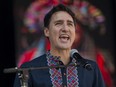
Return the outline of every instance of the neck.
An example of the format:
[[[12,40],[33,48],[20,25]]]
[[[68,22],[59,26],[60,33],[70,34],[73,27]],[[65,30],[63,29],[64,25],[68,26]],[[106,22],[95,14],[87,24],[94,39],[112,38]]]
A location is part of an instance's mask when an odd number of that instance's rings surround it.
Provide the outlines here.
[[[54,56],[60,56],[60,60],[62,61],[64,65],[67,65],[69,63],[70,59],[70,50],[52,50],[54,49],[50,50],[50,53]]]

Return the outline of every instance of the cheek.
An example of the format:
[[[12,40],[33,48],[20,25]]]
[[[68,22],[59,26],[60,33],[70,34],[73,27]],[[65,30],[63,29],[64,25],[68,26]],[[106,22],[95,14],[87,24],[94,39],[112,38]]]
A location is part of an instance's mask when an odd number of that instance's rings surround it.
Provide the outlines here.
[[[75,29],[73,32],[72,30],[72,35],[74,38],[75,40],[76,36]]]
[[[54,26],[51,30],[51,34],[54,35],[55,38],[59,33],[59,29],[55,27]]]
[[[51,30],[50,33],[51,40],[52,39],[56,40],[57,37],[58,39],[59,35],[59,34],[57,30]]]
[[[76,38],[76,34],[74,32],[73,37],[74,35],[74,41]]]

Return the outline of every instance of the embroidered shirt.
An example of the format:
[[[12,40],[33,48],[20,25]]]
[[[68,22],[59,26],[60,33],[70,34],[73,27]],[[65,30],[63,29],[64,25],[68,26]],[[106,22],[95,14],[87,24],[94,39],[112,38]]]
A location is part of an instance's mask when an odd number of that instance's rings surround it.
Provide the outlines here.
[[[93,70],[89,71],[86,69],[80,66],[74,67],[70,66],[66,68],[55,68],[49,69],[51,68],[45,69],[41,69],[29,70],[29,76],[28,83],[28,87],[105,87],[104,82],[98,67],[96,63],[94,61],[88,60],[87,60],[91,65]],[[48,67],[52,65],[52,66],[61,63],[60,65],[63,63],[59,62],[59,61],[58,57],[55,58],[50,55],[47,55],[50,53],[47,53],[29,62],[25,63],[20,67],[23,68],[33,68],[31,67],[37,68]],[[16,74],[16,77],[14,83],[14,87],[21,87],[20,79],[18,78],[18,74]],[[75,63],[75,61],[73,58],[70,63],[71,65],[71,63]]]
[[[79,84],[78,79],[78,74],[77,67],[73,66],[67,66],[69,67],[58,68],[60,69],[53,68],[49,70],[50,75],[52,83],[54,87],[60,87],[64,86],[71,87],[79,87],[78,84]],[[63,64],[60,60],[59,58],[61,58],[56,56],[51,55],[49,51],[47,53],[47,58],[48,66],[56,66],[61,64],[62,66]],[[76,63],[76,60],[73,58],[70,62],[71,65],[71,63],[74,64]]]

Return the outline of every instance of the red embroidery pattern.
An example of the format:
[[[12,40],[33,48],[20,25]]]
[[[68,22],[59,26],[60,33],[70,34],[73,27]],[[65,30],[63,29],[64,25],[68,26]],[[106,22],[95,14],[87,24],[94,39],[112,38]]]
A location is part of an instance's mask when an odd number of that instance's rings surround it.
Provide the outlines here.
[[[67,66],[67,87],[79,87],[78,84],[79,86],[78,77],[77,67],[73,66],[69,66],[68,68]],[[54,68],[53,68],[49,70],[49,72],[51,76],[50,76],[53,86],[54,87],[62,87],[62,78],[61,69],[58,69],[58,70]],[[49,51],[47,53],[47,58],[48,66],[54,66],[59,64],[59,57],[55,57],[51,55]],[[71,63],[76,63],[76,60],[74,59],[73,58]]]

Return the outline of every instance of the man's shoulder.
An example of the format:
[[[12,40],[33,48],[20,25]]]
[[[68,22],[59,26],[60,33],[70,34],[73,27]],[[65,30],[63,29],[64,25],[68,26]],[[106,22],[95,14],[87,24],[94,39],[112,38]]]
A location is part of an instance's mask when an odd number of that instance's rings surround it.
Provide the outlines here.
[[[85,60],[87,63],[88,64],[92,67],[92,69],[98,68],[98,66],[96,62],[96,61],[89,59],[85,59]]]
[[[22,67],[33,67],[40,66],[46,62],[46,54],[44,54],[30,61],[26,62],[25,63],[20,66]]]
[[[96,64],[96,61],[91,59],[85,59],[88,63],[92,64]]]

